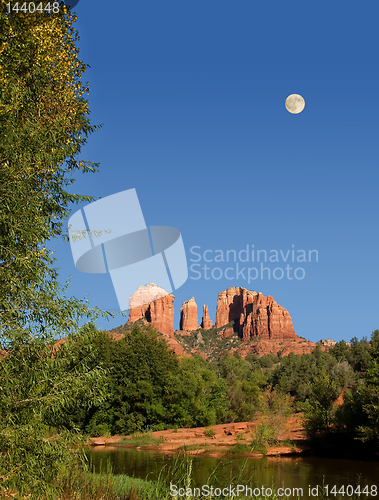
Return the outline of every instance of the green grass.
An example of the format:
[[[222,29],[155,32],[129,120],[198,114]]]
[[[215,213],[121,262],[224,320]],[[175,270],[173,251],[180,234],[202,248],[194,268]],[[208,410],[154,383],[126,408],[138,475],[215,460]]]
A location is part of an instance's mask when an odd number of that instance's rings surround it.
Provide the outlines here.
[[[244,454],[248,453],[252,451],[252,446],[249,445],[245,443],[244,443],[239,442],[232,446],[228,449],[228,453],[233,454]]]
[[[178,448],[178,450],[189,451],[200,449],[204,449],[208,450],[210,447],[207,443],[201,443],[199,444],[195,444],[183,445]]]
[[[140,500],[159,500],[163,498],[168,498],[169,492],[167,486],[161,483],[131,477],[124,475],[114,475],[111,488],[112,494],[117,495],[117,498],[122,498]],[[93,480],[97,480],[96,475]]]
[[[152,445],[158,445],[164,442],[164,438],[162,437],[158,439],[153,437],[153,435],[150,431],[150,433],[136,433],[132,434],[129,438],[123,440],[116,443],[115,442],[115,446],[126,445],[130,445],[142,447]]]
[[[265,444],[261,444],[253,443],[252,446],[252,451],[255,452],[262,453],[260,454],[266,455],[267,453],[267,447]]]
[[[280,442],[281,447],[282,446],[286,446],[294,448],[296,448],[296,444],[290,439],[286,439]]]
[[[243,434],[237,434],[236,437],[237,441],[242,441],[246,439],[246,436]]]

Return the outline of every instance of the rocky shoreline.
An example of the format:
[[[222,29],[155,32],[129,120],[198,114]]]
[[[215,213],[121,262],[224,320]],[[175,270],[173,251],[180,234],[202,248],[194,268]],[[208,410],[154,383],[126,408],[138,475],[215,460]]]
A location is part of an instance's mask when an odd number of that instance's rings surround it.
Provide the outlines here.
[[[146,444],[136,443],[132,436],[93,437],[88,440],[87,444],[93,450],[116,449],[120,447],[159,451],[166,454],[185,453],[192,455],[216,456],[218,457],[230,454],[255,457],[270,456],[297,455],[310,451],[310,446],[306,439],[302,425],[302,416],[298,414],[288,419],[285,426],[279,434],[278,444],[274,446],[267,446],[265,454],[251,447],[250,451],[243,452],[243,448],[250,448],[252,433],[257,425],[262,423],[262,419],[250,422],[222,424],[206,427],[175,429],[153,432],[151,442]],[[247,445],[239,447],[235,445]]]

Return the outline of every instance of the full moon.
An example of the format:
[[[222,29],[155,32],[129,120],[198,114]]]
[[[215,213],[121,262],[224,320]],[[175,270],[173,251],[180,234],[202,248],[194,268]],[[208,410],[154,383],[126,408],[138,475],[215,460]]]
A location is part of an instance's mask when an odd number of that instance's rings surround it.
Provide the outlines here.
[[[288,111],[293,114],[298,114],[303,111],[303,110],[305,106],[305,101],[304,99],[301,95],[297,94],[292,94],[287,97],[287,98],[285,102],[285,106]]]

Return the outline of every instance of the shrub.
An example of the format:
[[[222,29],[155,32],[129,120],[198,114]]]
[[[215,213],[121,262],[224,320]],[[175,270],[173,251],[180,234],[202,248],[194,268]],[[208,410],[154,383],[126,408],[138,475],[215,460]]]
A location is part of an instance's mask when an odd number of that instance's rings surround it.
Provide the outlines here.
[[[216,434],[215,433],[213,428],[209,428],[205,430],[204,433],[207,437],[212,437]]]
[[[260,449],[277,444],[278,442],[278,434],[276,430],[265,423],[263,423],[256,426],[253,433],[251,444],[254,449]]]

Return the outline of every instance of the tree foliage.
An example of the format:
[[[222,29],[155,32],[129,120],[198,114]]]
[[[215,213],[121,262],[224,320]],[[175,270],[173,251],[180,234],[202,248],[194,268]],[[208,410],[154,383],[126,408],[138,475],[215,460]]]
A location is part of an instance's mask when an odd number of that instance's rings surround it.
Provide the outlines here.
[[[46,495],[53,499],[55,481],[65,464],[75,462],[74,435],[58,425],[54,431],[48,428],[53,415],[75,408],[76,399],[85,386],[84,408],[103,397],[102,370],[95,366],[90,347],[84,356],[79,356],[77,349],[78,339],[89,334],[83,331],[78,334],[78,326],[83,319],[97,316],[98,311],[91,311],[85,302],[67,295],[67,286],[60,284],[53,257],[48,249],[51,240],[64,234],[64,224],[73,203],[93,199],[68,192],[75,172],[96,171],[97,165],[77,158],[88,137],[96,128],[89,123],[88,86],[82,79],[86,66],[78,57],[78,35],[74,27],[75,18],[62,4],[58,13],[7,13],[6,2],[2,0],[0,12],[0,315],[0,343],[3,350],[0,360],[0,451],[1,455],[0,472],[2,479],[0,488],[35,494],[40,499]],[[66,342],[57,352],[52,351],[56,338],[66,336]]]
[[[76,426],[82,431],[91,435],[121,434],[177,427],[189,427],[213,425],[222,421],[229,406],[227,394],[227,385],[205,361],[198,358],[184,358],[180,360],[168,346],[164,338],[150,327],[140,327],[136,325],[120,340],[112,340],[108,333],[98,332],[91,340],[91,346],[96,352],[95,358],[107,374],[105,381],[106,385],[107,399],[87,410],[83,410],[83,405],[75,412],[62,412],[51,421],[51,425],[61,424],[70,430]],[[85,346],[79,349],[85,351]]]
[[[315,377],[310,387],[310,393],[305,402],[299,406],[304,411],[305,423],[305,429],[308,437],[312,439],[322,436],[329,431],[332,421],[334,410],[333,404],[337,398],[340,392],[337,384],[324,369]]]
[[[364,377],[356,387],[345,395],[343,406],[340,408],[337,416],[339,425],[343,427],[348,434],[363,442],[367,442],[378,449],[379,443],[379,330],[375,330],[372,334],[370,343],[366,342],[369,347],[367,351],[370,357],[369,367]]]
[[[87,98],[88,86],[81,79],[86,67],[78,57],[77,34],[73,25],[76,18],[62,7],[59,14],[37,13],[6,13],[5,1],[1,3],[0,18],[0,197],[1,201],[0,222],[0,320],[3,344],[16,334],[34,335],[38,326],[40,333],[68,331],[76,324],[75,313],[84,314],[86,309],[75,300],[63,299],[54,263],[47,244],[53,238],[63,234],[63,226],[71,204],[92,198],[69,193],[67,187],[74,182],[72,175],[75,171],[95,171],[96,165],[77,158],[87,138],[96,128],[90,124]]]

